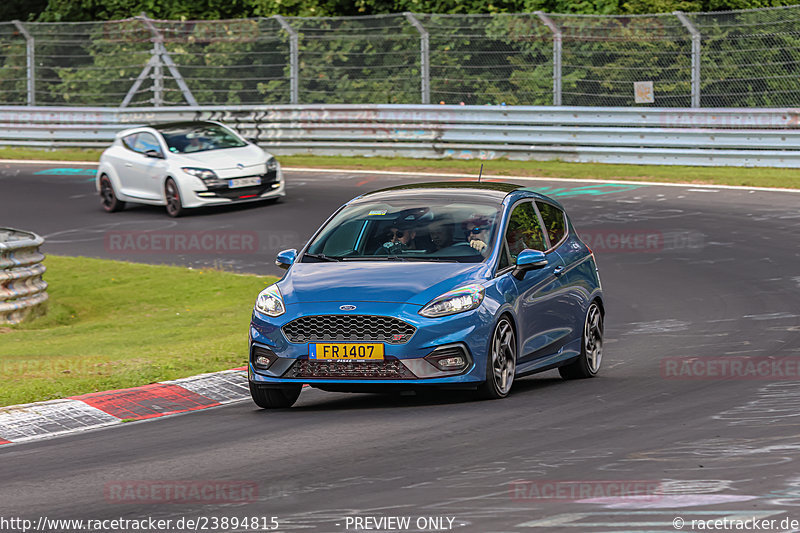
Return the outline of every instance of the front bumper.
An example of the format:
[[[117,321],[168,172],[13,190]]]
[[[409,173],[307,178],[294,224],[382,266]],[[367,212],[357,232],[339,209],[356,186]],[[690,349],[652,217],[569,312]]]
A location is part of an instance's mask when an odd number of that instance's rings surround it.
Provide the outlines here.
[[[384,361],[320,361],[309,359],[310,342],[291,343],[281,328],[299,317],[312,315],[339,315],[356,314],[339,311],[339,306],[344,302],[318,302],[313,304],[288,304],[286,314],[276,318],[268,317],[254,311],[250,329],[250,355],[248,369],[249,380],[255,384],[274,385],[293,383],[372,385],[436,386],[459,385],[474,386],[485,380],[486,357],[492,325],[492,316],[483,306],[472,311],[434,319],[425,318],[418,314],[420,305],[369,302],[360,304],[357,314],[398,318],[415,327],[415,333],[403,344],[384,343]],[[429,356],[442,354],[445,349],[461,350],[466,360],[466,366],[457,370],[442,370],[433,364]],[[276,358],[267,369],[257,368],[254,362],[254,351],[260,349],[269,350]],[[373,341],[334,341],[344,343]]]
[[[208,187],[191,191],[189,195],[185,195],[185,207],[191,207],[221,205],[267,200],[286,196],[285,183],[280,167],[271,179],[267,179],[260,185],[251,187],[231,188],[225,185]]]

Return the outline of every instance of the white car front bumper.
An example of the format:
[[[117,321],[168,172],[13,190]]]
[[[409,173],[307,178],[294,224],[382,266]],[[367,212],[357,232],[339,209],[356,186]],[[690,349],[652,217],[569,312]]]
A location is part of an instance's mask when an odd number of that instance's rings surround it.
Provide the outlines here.
[[[279,167],[277,174],[277,181],[256,187],[212,189],[192,190],[183,195],[183,206],[189,208],[204,206],[225,205],[267,200],[286,196],[285,185],[282,171]]]

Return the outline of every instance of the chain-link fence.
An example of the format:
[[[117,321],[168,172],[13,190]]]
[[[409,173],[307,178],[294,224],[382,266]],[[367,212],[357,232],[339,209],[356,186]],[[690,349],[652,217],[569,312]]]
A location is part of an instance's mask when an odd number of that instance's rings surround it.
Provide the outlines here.
[[[800,5],[746,11],[624,16],[585,16],[536,13],[484,15],[401,14],[377,16],[325,18],[279,17],[217,21],[158,21],[140,17],[117,21],[86,23],[0,23],[0,105],[136,106],[349,103],[419,103],[602,106],[715,107],[769,107],[800,106]]]

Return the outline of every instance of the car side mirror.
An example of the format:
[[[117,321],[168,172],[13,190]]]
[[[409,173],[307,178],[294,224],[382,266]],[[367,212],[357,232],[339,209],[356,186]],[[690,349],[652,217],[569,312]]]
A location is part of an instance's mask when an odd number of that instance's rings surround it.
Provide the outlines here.
[[[297,249],[288,249],[282,251],[278,253],[275,262],[276,266],[283,269],[287,269],[295,262],[297,255]]]
[[[255,137],[249,137],[245,139],[252,144],[257,145],[258,145],[258,139]]]
[[[160,151],[152,149],[151,149],[144,151],[144,155],[145,155],[150,158],[163,159],[165,159],[163,155]]]
[[[545,253],[541,251],[529,249],[525,249],[518,254],[514,270],[512,274],[518,279],[522,279],[526,271],[545,267],[548,263]]]

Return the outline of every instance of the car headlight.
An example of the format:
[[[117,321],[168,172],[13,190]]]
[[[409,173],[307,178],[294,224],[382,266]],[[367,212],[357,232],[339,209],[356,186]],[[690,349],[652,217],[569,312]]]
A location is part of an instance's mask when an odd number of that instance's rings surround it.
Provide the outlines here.
[[[420,315],[430,318],[445,316],[459,313],[471,310],[477,308],[481,303],[484,297],[485,289],[479,285],[475,284],[459,288],[448,292],[439,296],[424,306],[419,312]]]
[[[267,161],[266,165],[267,171],[272,171],[277,170],[279,165],[278,164],[277,160],[273,157],[272,157]]]
[[[216,174],[212,170],[208,169],[188,167],[183,167],[182,170],[185,173],[199,178],[203,180],[214,180],[218,179]]]
[[[285,306],[280,292],[277,286],[273,284],[265,289],[258,295],[255,307],[257,311],[272,317],[276,317],[285,313]]]

